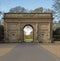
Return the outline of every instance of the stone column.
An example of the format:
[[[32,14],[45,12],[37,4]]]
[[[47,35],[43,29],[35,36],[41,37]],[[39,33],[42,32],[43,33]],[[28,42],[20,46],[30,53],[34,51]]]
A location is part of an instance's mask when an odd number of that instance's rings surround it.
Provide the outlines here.
[[[38,40],[37,36],[38,26],[37,22],[34,27],[34,42],[38,42],[38,41],[37,38]]]
[[[18,26],[18,42],[21,42],[21,36],[20,38],[21,34],[21,31],[20,26],[21,26],[19,21]]]
[[[9,39],[8,34],[8,27],[6,26],[8,26],[6,22],[4,22],[4,38],[5,42],[8,42]]]
[[[50,38],[52,43],[53,42],[53,29],[52,30],[53,22],[52,21],[50,22]],[[51,19],[52,20],[52,19]]]
[[[23,31],[23,25],[21,25],[20,28],[20,38],[21,42],[24,42],[24,38]]]

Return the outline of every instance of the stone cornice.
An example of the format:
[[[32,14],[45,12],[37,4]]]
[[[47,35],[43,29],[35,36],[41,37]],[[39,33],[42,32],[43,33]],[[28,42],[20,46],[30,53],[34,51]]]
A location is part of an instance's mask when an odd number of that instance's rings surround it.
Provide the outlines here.
[[[11,19],[9,18],[14,19],[24,18],[22,19],[27,18],[52,18],[52,14],[50,13],[42,13],[44,14],[40,13],[42,14],[32,13],[28,13],[30,14],[24,13],[5,13],[4,16],[5,19]]]

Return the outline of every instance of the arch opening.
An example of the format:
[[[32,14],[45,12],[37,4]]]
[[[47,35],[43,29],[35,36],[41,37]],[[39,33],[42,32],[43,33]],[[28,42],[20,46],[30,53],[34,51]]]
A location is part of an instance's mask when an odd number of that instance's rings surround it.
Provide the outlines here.
[[[24,42],[33,42],[33,33],[34,35],[33,27],[30,25],[26,25],[26,27],[25,25],[23,29],[24,37]]]

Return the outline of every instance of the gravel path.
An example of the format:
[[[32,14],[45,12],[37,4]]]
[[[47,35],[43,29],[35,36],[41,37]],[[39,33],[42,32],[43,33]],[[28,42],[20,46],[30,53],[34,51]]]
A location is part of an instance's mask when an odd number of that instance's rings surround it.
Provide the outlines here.
[[[23,43],[21,44],[16,44],[16,45],[10,52],[5,55],[0,57],[0,61],[60,61],[60,58],[59,58],[56,56],[52,54],[43,48],[42,48],[40,44],[35,44],[27,43]]]
[[[11,51],[16,45],[17,44],[0,44],[0,57],[5,55]]]
[[[46,45],[41,45],[42,47],[50,52],[55,55],[59,57],[60,57],[60,44],[44,44]]]

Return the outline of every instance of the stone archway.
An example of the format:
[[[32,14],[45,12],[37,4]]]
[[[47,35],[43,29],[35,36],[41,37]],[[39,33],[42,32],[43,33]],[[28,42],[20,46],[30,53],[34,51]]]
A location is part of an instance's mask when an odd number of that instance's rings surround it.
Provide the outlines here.
[[[4,38],[5,42],[24,42],[24,36],[23,29],[26,25],[27,26],[28,23],[33,29],[33,42],[51,42],[52,40],[52,21],[53,17],[51,13],[42,13],[44,14],[40,13],[5,13],[4,16]],[[12,34],[12,35],[11,36],[11,34]],[[12,40],[12,38],[13,38],[13,39]]]
[[[23,29],[23,41],[26,42],[33,42],[34,38],[34,29],[32,25],[28,24],[24,26]]]

